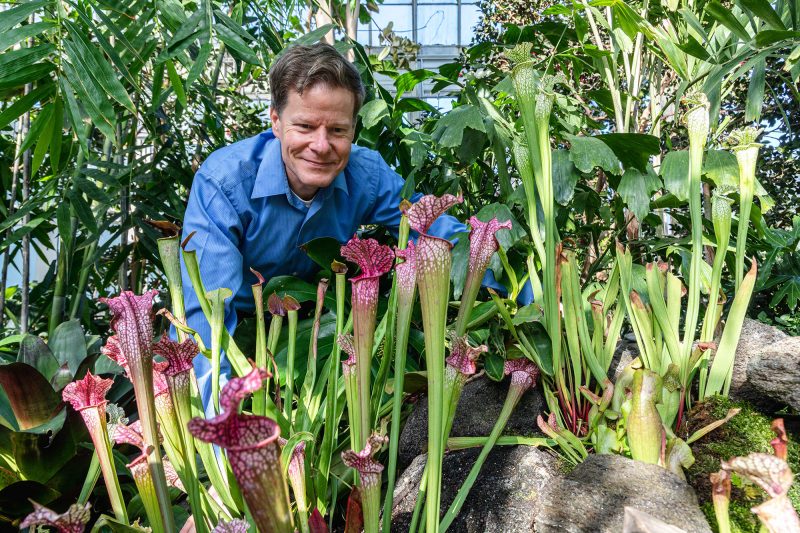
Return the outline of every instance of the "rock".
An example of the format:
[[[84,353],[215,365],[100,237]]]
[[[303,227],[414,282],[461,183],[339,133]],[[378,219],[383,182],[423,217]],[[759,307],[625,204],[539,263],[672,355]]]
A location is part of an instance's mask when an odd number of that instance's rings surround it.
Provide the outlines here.
[[[796,409],[800,408],[800,337],[791,337],[777,328],[749,319],[745,319],[736,353],[729,396],[733,399],[747,401],[765,412],[775,412],[786,404]]]
[[[540,449],[526,446],[497,446],[490,453],[461,511],[448,530],[454,533],[526,533],[533,531],[534,510],[538,499],[544,488],[560,475],[557,468],[558,461],[552,454]],[[399,478],[394,495],[392,522],[392,531],[403,533],[408,531],[427,455],[419,455]],[[446,453],[443,464],[442,493],[442,516],[450,506],[481,450],[476,449]]]
[[[466,384],[457,408],[451,436],[488,436],[501,411],[509,385],[508,378],[502,382],[495,382],[484,376]],[[398,458],[400,470],[404,468],[415,458],[427,450],[427,397],[422,397],[408,419],[401,433]],[[538,433],[536,418],[545,409],[545,401],[539,385],[525,394],[511,416],[505,430],[505,434],[524,436],[531,436]]]
[[[800,337],[788,337],[783,340],[766,345],[762,350],[752,356],[747,367],[747,381],[751,388],[759,394],[779,403],[788,405],[795,410],[800,410]]]
[[[656,465],[647,464],[616,455],[591,455],[564,478],[554,480],[539,498],[535,515],[535,532],[540,533],[569,532],[574,533],[617,533],[623,530],[624,508],[628,506],[691,533],[695,532],[710,533],[711,529],[698,505],[697,497],[693,489],[679,477]]]

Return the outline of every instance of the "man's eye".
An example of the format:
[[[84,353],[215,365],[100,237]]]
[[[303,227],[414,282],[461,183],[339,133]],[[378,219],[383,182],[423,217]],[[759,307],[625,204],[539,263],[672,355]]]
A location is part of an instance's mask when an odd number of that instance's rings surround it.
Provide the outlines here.
[[[299,124],[299,127],[303,129],[311,129],[311,126],[308,124]]]

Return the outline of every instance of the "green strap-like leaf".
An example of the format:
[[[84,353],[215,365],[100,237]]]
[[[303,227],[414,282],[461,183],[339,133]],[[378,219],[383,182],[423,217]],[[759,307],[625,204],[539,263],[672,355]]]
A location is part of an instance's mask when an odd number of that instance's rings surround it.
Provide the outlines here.
[[[715,19],[729,29],[743,41],[748,42],[752,38],[744,27],[733,14],[730,9],[725,7],[717,1],[715,0],[706,5],[705,10],[708,13]]]
[[[768,1],[764,0],[737,0],[737,3],[746,11],[748,11],[756,15],[775,30],[785,30],[787,29],[777,12],[772,7]]]

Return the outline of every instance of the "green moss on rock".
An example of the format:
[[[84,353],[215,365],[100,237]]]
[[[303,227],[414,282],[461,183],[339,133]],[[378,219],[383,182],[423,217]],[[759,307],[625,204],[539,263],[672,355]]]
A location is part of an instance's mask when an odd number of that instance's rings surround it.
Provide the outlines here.
[[[740,408],[741,412],[735,416],[726,424],[692,444],[695,463],[687,472],[687,480],[694,487],[703,510],[712,526],[716,530],[716,520],[711,499],[711,484],[708,475],[719,470],[721,461],[737,456],[744,456],[752,452],[773,453],[770,442],[775,436],[770,426],[773,419],[762,414],[745,402],[734,402],[727,398],[716,396],[693,408],[688,418],[689,434],[725,416],[730,408]],[[749,509],[765,500],[765,495],[762,490],[739,479],[734,474],[730,510],[733,531],[759,532],[759,520]],[[796,440],[789,434],[788,461],[795,476],[800,475],[800,451]],[[800,511],[800,488],[796,481],[788,493],[796,510]]]

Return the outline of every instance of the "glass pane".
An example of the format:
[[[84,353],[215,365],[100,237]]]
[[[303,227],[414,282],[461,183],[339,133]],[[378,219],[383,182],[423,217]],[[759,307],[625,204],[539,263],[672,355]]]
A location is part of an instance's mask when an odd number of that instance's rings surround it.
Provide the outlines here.
[[[470,44],[474,34],[474,29],[480,20],[481,14],[479,7],[475,4],[462,4],[461,10],[461,45],[466,46]]]
[[[457,6],[453,5],[419,5],[417,8],[417,32],[418,42],[423,45],[453,45],[458,44],[457,26],[456,22],[457,18]]]
[[[421,5],[422,4],[448,4],[455,5],[457,4],[457,0],[417,0],[417,4]]]
[[[393,31],[399,35],[412,39],[412,9],[411,5],[390,5],[384,4],[379,7],[379,12],[373,14],[373,22],[379,28],[383,29],[391,22],[393,22]],[[380,43],[378,37],[375,35],[373,45],[378,46]],[[372,33],[376,32],[374,24]]]
[[[424,98],[426,102],[436,108],[441,112],[446,112],[451,110],[453,102],[455,101],[455,97],[439,96],[433,96]]]
[[[370,30],[372,23],[366,23],[359,22],[357,30],[357,36],[356,40],[363,45],[368,46],[372,46],[377,44],[370,41]]]

